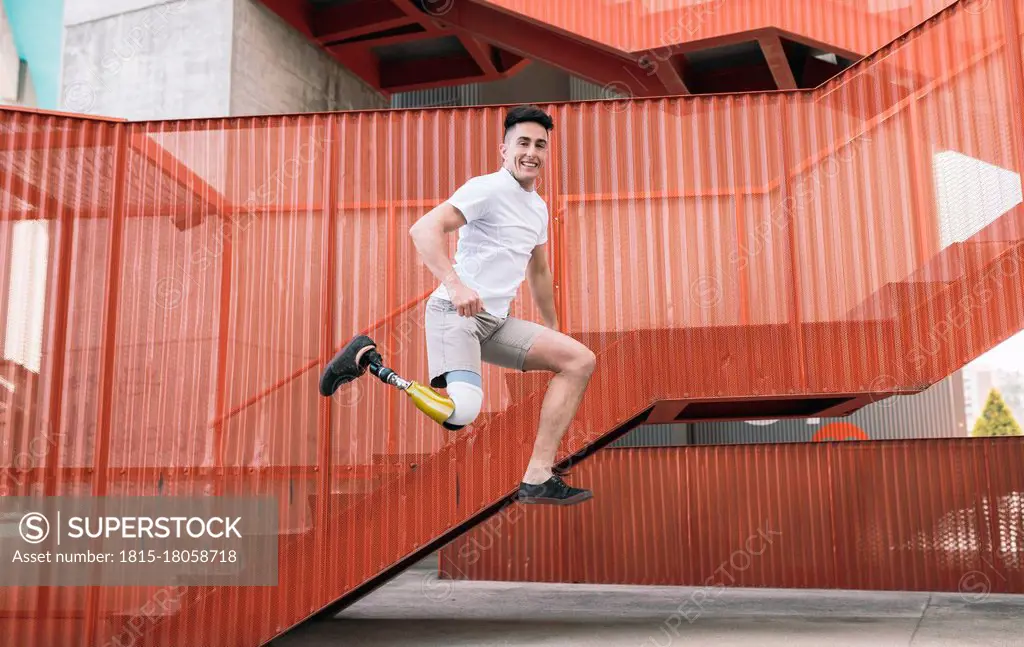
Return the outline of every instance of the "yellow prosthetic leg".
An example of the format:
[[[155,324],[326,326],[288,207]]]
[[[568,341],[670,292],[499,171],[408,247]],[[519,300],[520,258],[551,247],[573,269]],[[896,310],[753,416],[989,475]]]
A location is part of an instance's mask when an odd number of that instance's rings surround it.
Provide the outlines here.
[[[434,391],[431,387],[420,384],[414,381],[408,382],[395,375],[394,379],[400,381],[396,386],[407,393],[416,407],[439,424],[443,424],[454,412],[455,406],[452,400]],[[405,387],[399,385],[403,382],[409,385]]]
[[[377,351],[373,340],[361,334],[348,343],[332,360],[325,369],[321,377],[319,390],[322,396],[330,397],[340,386],[360,377],[368,370],[383,382],[405,392],[410,398],[415,406],[439,424],[443,424],[452,414],[455,408],[454,402],[425,385],[405,379],[383,364],[383,359]]]

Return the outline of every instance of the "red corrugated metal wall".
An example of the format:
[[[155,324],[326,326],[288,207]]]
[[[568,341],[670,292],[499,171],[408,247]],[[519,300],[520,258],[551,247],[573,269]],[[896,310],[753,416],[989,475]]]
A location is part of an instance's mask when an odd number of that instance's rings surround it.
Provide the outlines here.
[[[440,575],[454,579],[666,585],[947,591],[980,594],[974,587],[986,585],[986,593],[1024,593],[1024,477],[1019,468],[1024,456],[1024,439],[951,439],[709,447],[638,448],[606,450],[576,467],[570,479],[593,486],[596,495],[590,504],[569,510],[512,507],[444,547],[439,556]]]
[[[315,383],[321,364],[354,333],[367,330],[379,340],[390,364],[409,377],[425,377],[421,306],[434,281],[416,260],[405,232],[411,222],[472,175],[496,169],[502,108],[122,123],[4,110],[0,146],[0,249],[2,256],[5,399],[1,475],[4,494],[152,495],[261,494],[277,497],[281,522],[280,586],[174,590],[147,588],[29,588],[0,590],[0,641],[14,645],[101,644],[141,621],[134,643],[254,645],[303,620],[511,493],[529,457],[544,378],[486,369],[484,413],[472,432],[449,435],[417,412],[401,394],[364,380],[330,401],[317,397]],[[1018,2],[965,3],[816,92],[554,105],[553,159],[540,189],[553,211],[551,243],[562,327],[598,352],[599,368],[562,448],[572,455],[660,400],[783,398],[920,389],[1024,327],[1019,276],[1022,208],[1011,204],[1020,184],[981,182],[988,205],[980,214],[935,192],[933,154],[955,150],[1016,173],[1022,168],[1021,88]],[[962,243],[942,245],[940,214],[960,228],[992,222]],[[978,196],[978,170],[953,166],[961,194]],[[527,298],[512,313],[537,319]]]
[[[706,41],[745,32],[753,32],[771,27],[841,51],[865,55],[873,52],[951,4],[955,0],[910,0],[902,2],[872,2],[868,0],[606,0],[563,0],[559,2],[537,2],[533,0],[483,0],[488,4],[523,15],[542,24],[553,26],[583,38],[623,52],[635,52],[653,49],[656,56],[682,51],[678,44]],[[455,2],[444,2],[434,9],[440,14],[442,6],[451,8]],[[753,40],[757,33],[748,35]]]

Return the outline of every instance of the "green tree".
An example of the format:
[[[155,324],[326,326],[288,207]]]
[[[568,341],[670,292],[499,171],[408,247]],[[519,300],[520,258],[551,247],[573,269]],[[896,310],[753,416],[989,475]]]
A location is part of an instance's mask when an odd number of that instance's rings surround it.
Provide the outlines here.
[[[1024,378],[1020,372],[1012,372],[1000,371],[997,376],[1000,393],[1010,410],[1017,413],[1024,411]]]
[[[971,433],[972,437],[1019,436],[1024,435],[1024,433],[1004,401],[998,389],[993,388],[990,392],[983,412],[977,421]]]

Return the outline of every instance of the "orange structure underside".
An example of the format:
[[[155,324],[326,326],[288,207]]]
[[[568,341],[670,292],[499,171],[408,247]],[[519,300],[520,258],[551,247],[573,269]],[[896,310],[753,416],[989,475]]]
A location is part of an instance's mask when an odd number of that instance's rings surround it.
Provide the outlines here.
[[[373,87],[388,93],[467,83],[492,81],[514,75],[530,61],[538,61],[563,69],[614,92],[635,97],[802,88],[814,87],[842,71],[845,65],[872,53],[950,5],[954,0],[916,0],[905,2],[849,0],[568,0],[556,2],[529,0],[344,0],[340,2],[317,2],[313,0],[260,0],[269,9]],[[838,60],[812,55],[816,52],[834,55]]]
[[[0,259],[0,284],[15,294],[24,283],[46,294],[40,303],[0,302],[0,320],[15,340],[40,321],[42,350],[33,358],[28,341],[6,354],[2,376],[15,395],[3,410],[0,485],[5,495],[163,496],[260,495],[276,499],[281,527],[277,587],[189,587],[154,607],[155,587],[37,587],[0,590],[4,645],[100,644],[136,626],[133,645],[256,645],[321,612],[334,611],[508,504],[528,459],[547,377],[485,369],[483,415],[471,429],[451,434],[416,411],[402,394],[363,379],[326,400],[316,394],[318,371],[335,350],[360,331],[375,337],[389,365],[405,377],[426,380],[422,304],[436,282],[417,259],[407,231],[412,222],[471,176],[497,168],[502,107],[129,123],[4,110],[0,144]],[[596,351],[599,365],[558,455],[563,464],[580,461],[629,429],[646,422],[838,415],[887,396],[921,391],[1024,327],[1024,214],[1019,193],[1024,141],[1021,0],[963,1],[814,90],[547,105],[554,119],[551,160],[539,189],[552,211],[550,249],[561,328]],[[539,319],[525,288],[512,314]]]

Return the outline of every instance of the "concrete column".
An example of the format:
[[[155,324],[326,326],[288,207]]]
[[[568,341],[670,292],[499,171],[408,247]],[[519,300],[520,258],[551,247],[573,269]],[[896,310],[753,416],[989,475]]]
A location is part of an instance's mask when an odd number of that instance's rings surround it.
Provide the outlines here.
[[[61,110],[120,117],[134,120],[213,117],[386,107],[383,97],[254,0],[67,0],[65,7],[65,34]]]
[[[233,52],[231,72],[230,115],[271,114],[381,108],[389,107],[389,101],[318,47],[313,46],[306,38],[262,5],[252,0],[234,0]]]

